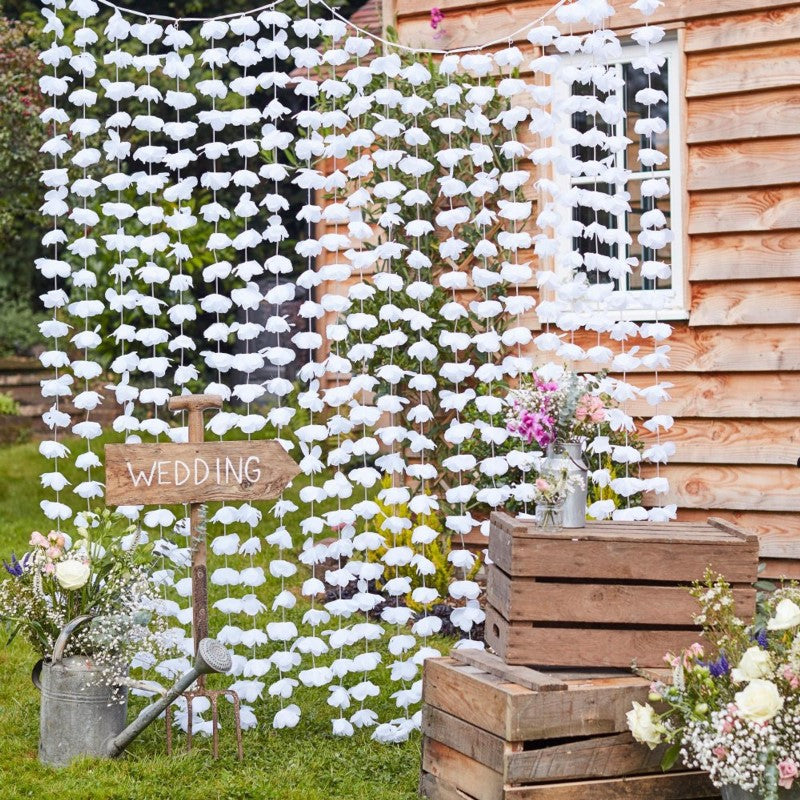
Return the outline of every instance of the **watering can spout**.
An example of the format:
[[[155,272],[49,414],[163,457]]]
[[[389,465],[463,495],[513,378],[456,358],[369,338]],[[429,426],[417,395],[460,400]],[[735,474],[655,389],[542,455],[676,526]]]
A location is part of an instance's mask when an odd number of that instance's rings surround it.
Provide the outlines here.
[[[125,748],[179,696],[189,688],[199,676],[214,672],[225,673],[231,669],[232,661],[230,654],[223,645],[214,639],[206,638],[200,641],[193,667],[185,674],[157,701],[146,708],[138,718],[120,733],[106,741],[105,750],[107,756],[115,757],[121,754]]]

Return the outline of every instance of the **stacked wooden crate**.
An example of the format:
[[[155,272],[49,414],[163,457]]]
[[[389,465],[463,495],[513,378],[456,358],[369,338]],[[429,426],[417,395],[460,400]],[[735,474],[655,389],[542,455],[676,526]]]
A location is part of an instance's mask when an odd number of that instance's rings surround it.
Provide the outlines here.
[[[586,528],[544,532],[531,522],[496,512],[491,518],[487,579],[486,642],[509,664],[598,668],[629,668],[633,662],[646,667],[662,667],[665,651],[677,652],[698,640],[699,632],[692,619],[700,608],[687,591],[693,581],[702,579],[707,566],[724,576],[734,587],[738,614],[745,618],[753,616],[758,562],[758,539],[718,519],[702,523],[645,524],[604,522],[588,524]]]
[[[703,773],[680,770],[665,774],[660,771],[661,750],[652,751],[635,743],[627,731],[625,717],[633,701],[646,702],[650,682],[630,674],[584,674],[573,672],[543,673],[526,667],[510,667],[497,657],[481,651],[455,651],[452,658],[427,660],[424,667],[422,732],[423,736],[423,757],[420,793],[431,800],[695,800],[720,797]]]

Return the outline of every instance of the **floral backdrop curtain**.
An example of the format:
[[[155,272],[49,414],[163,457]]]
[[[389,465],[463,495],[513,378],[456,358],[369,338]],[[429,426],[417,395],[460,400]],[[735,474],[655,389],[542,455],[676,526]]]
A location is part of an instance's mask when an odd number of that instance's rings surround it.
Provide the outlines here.
[[[635,0],[643,22],[631,35],[645,53],[632,63],[641,79],[635,102],[647,112],[635,121],[637,164],[620,157],[631,143],[616,126],[624,117],[612,5],[604,0],[564,0],[508,40],[462,51],[419,51],[356,30],[325,2],[276,3],[225,19],[179,20],[141,16],[94,0],[51,0],[42,8],[51,45],[40,54],[49,71],[40,86],[52,102],[42,116],[49,128],[42,214],[52,221],[36,265],[51,287],[41,298],[53,316],[40,327],[50,344],[41,361],[53,371],[41,390],[53,403],[45,418],[53,437],[40,445],[49,466],[41,478],[52,494],[41,510],[60,529],[78,522],[102,499],[99,406],[117,402],[110,435],[125,442],[186,441],[185,419],[172,420],[165,404],[172,394],[195,390],[220,394],[226,405],[206,425],[213,437],[278,437],[299,461],[303,477],[270,507],[213,504],[207,511],[215,597],[212,632],[234,651],[234,687],[243,698],[247,725],[265,708],[278,728],[300,722],[294,692],[316,692],[330,705],[334,734],[373,725],[376,740],[401,741],[419,722],[421,666],[443,628],[459,632],[461,647],[482,647],[478,554],[464,540],[488,529],[487,512],[500,507],[532,512],[547,447],[566,430],[553,408],[572,395],[574,431],[586,440],[592,468],[589,512],[593,518],[666,521],[676,512],[657,503],[668,487],[658,470],[673,448],[660,438],[673,422],[658,409],[669,387],[658,375],[667,365],[670,326],[658,320],[670,267],[657,254],[671,239],[663,203],[671,188],[664,177],[641,182],[641,196],[652,199],[637,236],[644,259],[633,258],[633,238],[612,220],[631,211],[628,174],[660,165],[666,95],[651,84],[664,62],[657,49],[664,31],[646,22],[661,0]],[[157,580],[179,655],[155,667],[167,676],[185,670],[191,651],[186,511],[125,506],[120,512],[141,522],[140,542],[162,561]],[[396,717],[381,721],[372,707],[380,690],[370,676],[387,668],[395,685]],[[650,406],[648,447],[641,448],[629,404],[642,399]],[[61,468],[70,459],[86,477],[70,486]],[[637,273],[645,284],[641,292],[622,291],[621,284]],[[632,302],[649,310],[646,323],[625,312]]]

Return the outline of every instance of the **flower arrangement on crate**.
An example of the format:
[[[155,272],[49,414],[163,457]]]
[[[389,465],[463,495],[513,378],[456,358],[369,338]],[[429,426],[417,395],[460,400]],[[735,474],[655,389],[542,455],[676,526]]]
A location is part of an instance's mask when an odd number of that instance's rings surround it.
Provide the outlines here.
[[[637,469],[644,449],[635,431],[625,426],[621,412],[612,396],[614,380],[602,375],[582,375],[550,364],[522,381],[518,387],[510,390],[506,398],[506,426],[511,438],[547,452],[548,459],[534,458],[530,468],[535,472],[563,465],[580,476],[582,485],[572,489],[566,502],[565,527],[583,527],[586,515],[598,519],[606,519],[624,506],[638,506],[641,496],[627,486],[631,464]],[[525,493],[525,472],[514,497]]]
[[[706,770],[725,798],[775,800],[784,797],[800,797],[800,586],[785,586],[761,598],[755,624],[747,625],[736,616],[732,588],[720,576],[707,572],[704,583],[695,585],[692,593],[701,603],[701,613],[695,620],[702,628],[708,646],[695,644],[681,654],[666,657],[673,670],[672,684],[654,683],[650,699],[667,707],[659,713],[650,705],[637,704],[628,714],[628,725],[635,739],[653,749],[661,743],[670,743],[662,765],[667,770],[680,758],[687,767]]]
[[[149,668],[157,656],[171,650],[163,616],[156,613],[160,602],[151,579],[155,561],[140,548],[142,534],[122,518],[106,510],[99,514],[83,514],[86,527],[78,527],[75,539],[64,532],[51,531],[48,535],[33,531],[29,540],[30,550],[19,559],[13,554],[9,561],[2,561],[9,576],[0,583],[0,619],[7,631],[9,645],[18,634],[23,634],[42,657],[52,654],[55,641],[68,622],[83,615],[92,615],[92,623],[75,632],[69,642],[67,654],[89,655],[111,683],[132,663]]]
[[[508,410],[506,416],[507,430],[530,445],[535,443],[544,450],[554,445],[575,442],[595,435],[597,425],[605,420],[606,406],[604,399],[597,395],[597,380],[591,377],[564,370],[558,377],[545,378],[541,373],[534,373],[531,379],[523,381],[518,388],[510,390],[506,399]]]

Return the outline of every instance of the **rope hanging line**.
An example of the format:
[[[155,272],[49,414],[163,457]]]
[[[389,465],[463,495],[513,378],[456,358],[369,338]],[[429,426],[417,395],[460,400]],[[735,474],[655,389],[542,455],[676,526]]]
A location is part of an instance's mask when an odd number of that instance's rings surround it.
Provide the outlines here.
[[[561,0],[536,19],[529,22],[505,36],[477,45],[448,49],[416,48],[390,41],[359,26],[330,6],[323,0],[316,0],[315,4],[324,8],[335,18],[343,22],[352,29],[388,47],[416,54],[443,55],[481,51],[502,43],[510,43],[519,35],[547,19],[571,0]],[[175,23],[201,23],[211,21],[231,19],[254,15],[274,8],[280,4],[282,0],[263,5],[244,12],[237,12],[211,17],[174,17],[156,14],[149,14],[121,7],[107,0],[95,0],[100,4],[113,10],[117,13],[132,15],[149,20],[158,20]]]
[[[251,9],[246,12],[237,12],[211,17],[175,17],[151,13],[146,13],[118,6],[107,0],[94,0],[99,4],[108,7],[118,13],[131,15],[150,20],[159,20],[176,23],[189,22],[196,22],[200,23],[209,21],[231,19],[239,17],[247,16],[271,9],[280,4],[281,0],[270,3]]]

